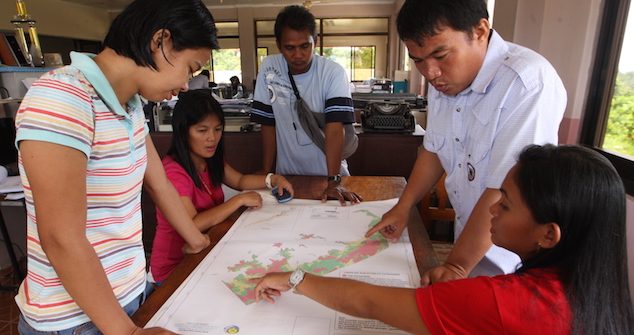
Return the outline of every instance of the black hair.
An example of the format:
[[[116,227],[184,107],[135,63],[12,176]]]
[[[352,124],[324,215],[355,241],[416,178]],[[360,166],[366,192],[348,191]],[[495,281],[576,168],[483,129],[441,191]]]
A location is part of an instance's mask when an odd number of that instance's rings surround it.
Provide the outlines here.
[[[422,45],[424,39],[437,35],[444,26],[448,27],[458,31],[464,31],[471,39],[471,34],[482,18],[487,19],[489,16],[486,4],[484,0],[406,0],[401,8],[397,17],[396,24],[399,35],[402,40],[411,40],[415,42],[419,45]]]
[[[210,76],[210,71],[205,69],[206,70],[202,70],[200,73],[200,75],[204,75],[209,78]]]
[[[607,159],[593,150],[578,146],[555,146],[550,144],[542,146],[529,145],[519,155],[515,178],[522,197],[537,224],[556,222],[561,229],[561,240],[554,248],[540,250],[535,257],[524,260],[521,268],[516,272],[521,274],[531,269],[553,267],[561,269],[563,282],[573,315],[572,334],[631,334],[634,330],[634,314],[629,291],[626,242],[626,198],[623,183],[615,169]]]
[[[190,148],[188,143],[189,131],[190,127],[199,123],[206,117],[213,115],[217,116],[224,129],[225,123],[225,119],[221,106],[216,99],[213,98],[209,89],[200,89],[179,93],[179,99],[174,108],[172,119],[173,134],[171,144],[167,154],[171,156],[174,160],[182,166],[193,180],[195,185],[200,189],[203,187],[193,162],[190,155]],[[224,146],[224,135],[218,143],[214,156],[206,159],[208,170],[213,186],[217,187],[221,185],[224,175],[224,161],[225,157]]]
[[[148,66],[156,70],[156,64],[152,58],[151,47],[152,38],[157,31],[164,30],[169,30],[175,51],[204,48],[217,49],[219,48],[216,36],[217,31],[213,16],[200,0],[136,0],[128,6],[114,19],[104,40],[104,45],[112,49],[118,54],[133,59],[138,66]]]
[[[301,31],[308,30],[315,39],[317,35],[317,31],[315,18],[311,12],[306,7],[298,5],[291,5],[284,8],[278,13],[274,27],[274,31],[277,42],[280,42],[282,37],[282,32],[284,28],[289,28],[296,31]]]

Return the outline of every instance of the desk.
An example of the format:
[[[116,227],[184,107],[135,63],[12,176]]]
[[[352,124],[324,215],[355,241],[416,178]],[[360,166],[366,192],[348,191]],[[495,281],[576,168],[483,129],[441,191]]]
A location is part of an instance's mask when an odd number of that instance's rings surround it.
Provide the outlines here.
[[[213,227],[208,231],[211,241],[211,245],[200,253],[186,256],[183,261],[132,317],[133,321],[139,326],[143,327],[187,277],[233,225],[245,208],[245,206],[235,212],[226,220],[220,224]],[[343,186],[364,196],[365,200],[383,200],[400,197],[406,184],[404,177],[370,177],[354,176],[352,177],[343,177]],[[439,265],[432,247],[417,210],[413,207],[411,218],[408,229],[418,267],[420,273]],[[317,199],[327,184],[326,177],[304,176],[287,176],[288,180],[293,184],[296,198],[311,199]]]

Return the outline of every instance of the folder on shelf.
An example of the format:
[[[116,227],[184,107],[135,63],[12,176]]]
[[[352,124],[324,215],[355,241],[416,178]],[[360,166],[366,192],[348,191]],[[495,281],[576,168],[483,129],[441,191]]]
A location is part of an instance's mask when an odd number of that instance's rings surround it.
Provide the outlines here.
[[[20,66],[18,59],[7,38],[5,34],[0,32],[0,60],[4,65],[15,66]]]

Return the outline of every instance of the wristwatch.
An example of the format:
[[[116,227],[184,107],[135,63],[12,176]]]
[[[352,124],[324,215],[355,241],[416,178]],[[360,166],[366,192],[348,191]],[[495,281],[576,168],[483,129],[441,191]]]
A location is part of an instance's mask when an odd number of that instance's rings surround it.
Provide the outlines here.
[[[294,271],[293,271],[290,277],[288,282],[289,286],[291,286],[294,292],[294,293],[299,294],[296,289],[296,286],[300,284],[303,280],[305,275],[305,271],[299,268],[298,268]]]
[[[330,181],[335,181],[337,183],[341,183],[341,175],[339,174],[333,176],[329,176],[327,180]]]

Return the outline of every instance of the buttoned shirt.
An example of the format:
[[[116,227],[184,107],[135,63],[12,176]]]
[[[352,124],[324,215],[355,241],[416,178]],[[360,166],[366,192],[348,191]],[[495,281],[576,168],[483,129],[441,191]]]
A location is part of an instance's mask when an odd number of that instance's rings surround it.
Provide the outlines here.
[[[533,144],[557,143],[559,126],[564,114],[567,98],[564,86],[552,65],[543,57],[530,49],[505,41],[493,30],[482,67],[470,86],[456,95],[446,95],[435,90],[430,85],[427,131],[423,143],[427,150],[437,154],[447,175],[446,186],[451,203],[456,212],[454,237],[458,238],[482,193],[488,188],[499,189],[508,171],[515,165],[517,155],[526,145]],[[494,275],[513,272],[520,260],[515,254],[493,245],[471,275]]]

